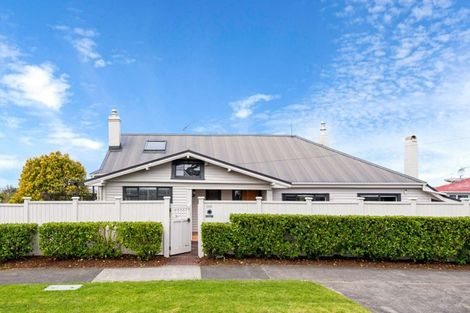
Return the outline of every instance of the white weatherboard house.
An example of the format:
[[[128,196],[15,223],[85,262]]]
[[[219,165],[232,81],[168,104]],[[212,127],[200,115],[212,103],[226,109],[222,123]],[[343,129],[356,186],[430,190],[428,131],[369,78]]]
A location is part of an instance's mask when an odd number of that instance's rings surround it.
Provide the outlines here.
[[[325,124],[321,128],[320,144],[297,136],[279,135],[175,135],[153,134],[121,134],[121,121],[117,111],[113,110],[108,120],[109,132],[109,148],[101,166],[86,183],[98,193],[98,200],[113,200],[119,197],[124,201],[137,200],[162,200],[164,196],[171,196],[172,205],[190,208],[192,213],[192,230],[197,232],[198,208],[197,199],[204,196],[206,200],[227,200],[234,201],[255,200],[258,196],[267,201],[304,201],[308,196],[314,201],[332,201],[339,202],[363,197],[365,201],[391,201],[400,202],[412,199],[417,202],[448,201],[421,180],[354,157],[328,147]],[[417,177],[417,144],[415,135],[405,139],[405,170]]]

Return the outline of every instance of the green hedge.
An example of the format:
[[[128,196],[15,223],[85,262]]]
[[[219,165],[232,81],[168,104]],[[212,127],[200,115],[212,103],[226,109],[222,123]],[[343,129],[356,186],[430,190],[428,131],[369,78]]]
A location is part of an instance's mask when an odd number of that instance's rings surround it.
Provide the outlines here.
[[[140,259],[148,259],[157,255],[161,250],[161,246],[163,234],[163,228],[161,223],[149,222],[122,222],[118,224],[117,240],[125,247],[133,251]]]
[[[122,253],[122,248],[127,248],[133,251],[140,259],[147,259],[154,256],[161,251],[162,225],[156,222],[80,222],[78,223],[46,223],[39,227],[39,243],[42,253],[46,256],[52,256],[60,259],[79,258],[112,258],[119,257]]]
[[[201,227],[201,232],[203,244],[203,249],[205,254],[212,256],[222,256],[234,251],[234,240],[232,230],[232,225],[228,223],[203,223]]]
[[[33,239],[37,232],[38,227],[37,224],[0,224],[0,262],[6,260],[19,259],[27,255],[33,251]]]
[[[283,215],[237,214],[231,216],[231,224],[204,223],[202,232],[204,251],[208,256],[216,256],[234,254],[238,257],[254,256],[261,257],[293,258],[302,257],[310,258],[331,257],[350,257],[367,258],[375,260],[394,260],[405,259],[417,261],[436,261],[466,263],[470,260],[470,218],[399,217],[349,216]],[[215,248],[217,242],[223,243]]]

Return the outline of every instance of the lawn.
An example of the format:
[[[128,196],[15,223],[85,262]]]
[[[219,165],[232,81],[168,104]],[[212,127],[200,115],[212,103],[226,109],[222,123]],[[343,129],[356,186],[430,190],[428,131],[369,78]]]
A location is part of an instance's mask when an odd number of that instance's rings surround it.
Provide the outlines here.
[[[143,312],[369,312],[365,309],[347,298],[311,282],[293,281],[181,281],[161,282],[103,283],[87,283],[78,291],[43,291],[44,284],[0,286],[0,312]]]

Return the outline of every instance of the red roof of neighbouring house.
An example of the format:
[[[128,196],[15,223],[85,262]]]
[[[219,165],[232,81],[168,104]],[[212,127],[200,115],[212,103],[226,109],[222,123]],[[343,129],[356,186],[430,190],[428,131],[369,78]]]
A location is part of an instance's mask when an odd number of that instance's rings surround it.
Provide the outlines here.
[[[438,191],[443,192],[470,192],[470,178],[466,178],[459,181],[437,187],[436,188]]]

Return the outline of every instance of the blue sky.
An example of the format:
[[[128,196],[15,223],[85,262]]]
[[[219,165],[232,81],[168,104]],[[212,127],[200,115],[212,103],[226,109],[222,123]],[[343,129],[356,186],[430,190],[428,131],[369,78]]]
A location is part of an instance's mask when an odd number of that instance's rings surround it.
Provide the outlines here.
[[[403,138],[416,133],[420,142],[420,177],[436,185],[445,178],[456,174],[458,168],[470,165],[470,2],[439,0],[431,1],[367,1],[348,1],[59,1],[2,1],[0,8],[0,185],[16,184],[22,166],[27,158],[57,150],[69,153],[84,164],[88,172],[97,169],[106,151],[107,130],[106,118],[112,108],[118,108],[122,119],[124,132],[169,133],[290,133],[292,124],[293,133],[316,140],[320,121],[327,121],[332,147],[397,170],[403,171]]]

